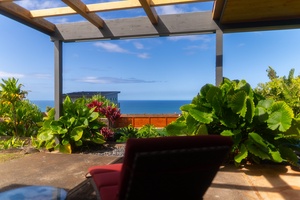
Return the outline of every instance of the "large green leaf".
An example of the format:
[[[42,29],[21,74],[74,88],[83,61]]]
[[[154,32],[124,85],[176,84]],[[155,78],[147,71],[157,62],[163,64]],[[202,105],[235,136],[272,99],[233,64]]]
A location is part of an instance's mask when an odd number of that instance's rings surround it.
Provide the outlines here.
[[[265,152],[269,152],[269,148],[267,144],[262,137],[258,134],[254,132],[250,132],[248,136],[249,136],[249,140],[250,138],[252,142],[262,150]]]
[[[271,156],[273,161],[279,163],[281,163],[283,160],[279,151],[277,150],[270,150],[270,152],[269,152]]]
[[[264,107],[256,107],[255,110],[255,116],[257,116],[259,121],[262,122],[264,122],[268,120],[268,117],[269,115],[267,111]]]
[[[59,145],[59,151],[63,153],[67,153],[71,154],[72,152],[71,145],[69,144],[65,144],[67,145]]]
[[[213,121],[212,114],[213,113],[208,113],[200,111],[196,109],[190,109],[190,111],[189,112],[192,117],[199,122],[208,124],[209,123]]]
[[[246,112],[245,116],[246,120],[250,123],[252,122],[255,112],[255,106],[253,100],[249,98],[247,98],[246,103]]]
[[[188,112],[189,110],[196,107],[196,105],[192,104],[187,104],[182,106],[181,105],[180,110],[183,111]]]
[[[98,112],[95,112],[91,113],[91,114],[89,118],[89,122],[91,122],[97,119],[98,119],[99,115]]]
[[[166,128],[167,131],[169,135],[182,135],[183,131],[187,129],[187,126],[185,122],[180,120],[177,120],[169,124]]]
[[[250,152],[254,155],[264,160],[265,159],[271,160],[271,158],[269,154],[270,150],[270,149],[268,146],[267,142],[263,141],[265,140],[258,134],[253,132],[248,134],[249,138],[246,140],[245,144],[249,152]]]
[[[278,130],[284,132],[287,130],[291,127],[291,123],[294,116],[293,111],[285,102],[279,101],[281,102],[276,102],[270,107],[271,112],[268,121],[267,119],[268,126],[271,130],[280,129]]]
[[[196,130],[195,135],[207,135],[208,133],[207,126],[204,124],[202,124],[199,126],[198,127]]]
[[[248,154],[248,152],[246,146],[243,144],[241,144],[239,148],[239,152],[238,153],[234,158],[235,162],[237,163],[241,163],[242,160],[246,158],[247,158]]]
[[[75,141],[77,141],[81,139],[83,134],[83,128],[85,127],[78,126],[80,127],[76,127],[72,130],[70,134],[70,138]]]
[[[214,98],[217,96],[220,97],[221,92],[220,88],[211,86],[207,92],[205,98],[206,96],[206,100],[210,103],[212,103]]]
[[[55,134],[51,131],[53,130],[47,129],[43,131],[38,134],[37,137],[38,140],[45,141],[53,139],[54,135]]]
[[[238,123],[239,123],[239,116],[237,114],[233,113],[231,109],[227,108],[223,108],[222,113],[222,115],[219,119],[222,125],[223,125],[228,128],[236,128]]]
[[[98,138],[92,138],[91,140],[95,143],[100,144],[104,144],[106,142],[104,138],[96,137]]]
[[[245,91],[240,91],[231,96],[229,100],[228,105],[232,110],[235,113],[239,114],[244,117],[245,117],[247,109],[246,102],[247,95]]]
[[[295,152],[295,150],[294,152],[291,148],[280,145],[279,148],[281,155],[284,159],[293,165],[296,166],[298,165],[298,162],[299,160]]]
[[[232,136],[235,134],[230,130],[225,130],[223,131],[222,131],[220,135],[225,136]]]

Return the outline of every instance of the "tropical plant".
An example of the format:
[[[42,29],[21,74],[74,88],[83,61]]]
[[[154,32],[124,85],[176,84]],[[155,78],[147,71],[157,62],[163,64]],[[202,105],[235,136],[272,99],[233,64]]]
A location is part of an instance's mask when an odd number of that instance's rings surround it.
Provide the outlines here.
[[[18,84],[18,80],[13,78],[6,80],[1,79],[4,82],[0,84],[1,88],[0,97],[0,115],[1,119],[0,128],[1,135],[6,135],[18,137],[19,136],[29,136],[36,135],[38,128],[39,128],[37,124],[38,122],[42,121],[43,114],[37,106],[33,104],[29,101],[25,99],[26,91],[21,90],[22,84]]]
[[[295,70],[294,69],[290,69],[288,77],[285,76],[281,77],[277,76],[277,74],[275,70],[271,67],[269,67],[267,71],[268,75],[270,81],[265,83],[259,83],[257,88],[256,86],[255,91],[256,92],[267,98],[270,98],[279,101],[284,101],[293,109],[294,113],[296,116],[300,114],[300,78],[299,76],[295,77],[294,74]]]
[[[1,104],[6,105],[7,105],[11,114],[11,119],[13,126],[14,130],[13,134],[14,136],[18,136],[18,127],[17,127],[19,123],[17,116],[17,103],[23,100],[28,92],[21,89],[23,85],[22,84],[18,84],[18,79],[12,78],[8,78],[8,80],[2,79],[2,83],[0,83],[1,90],[0,94],[0,98]]]
[[[94,112],[94,109],[89,109],[86,105],[88,101],[84,98],[78,98],[73,103],[67,95],[63,103],[63,115],[57,120],[54,119],[55,112],[54,108],[49,111],[46,116],[38,133],[36,142],[34,141],[35,146],[39,148],[44,147],[49,150],[53,149],[57,149],[61,152],[70,153],[78,147],[82,146],[84,142],[90,142],[94,143],[101,144],[105,143],[105,138],[100,132],[101,128],[106,125],[98,119],[99,115],[98,112]]]
[[[147,124],[145,125],[139,129],[136,135],[137,135],[137,138],[145,138],[158,137],[159,135],[159,133],[155,126],[151,124]]]
[[[137,135],[138,129],[136,128],[131,124],[126,127],[118,128],[115,133],[115,137],[117,142],[125,142],[130,138],[137,138]]]
[[[13,137],[9,137],[11,138],[3,139],[1,137],[0,144],[0,150],[13,148],[17,148],[24,147],[26,145],[27,141],[25,140],[23,140],[18,137],[19,138]]]
[[[105,116],[109,121],[109,127],[113,127],[114,124],[117,119],[121,117],[120,109],[115,106],[117,105],[113,105],[115,104],[110,105],[104,101],[94,100],[88,104],[87,105],[90,109],[94,109],[94,111],[99,113],[101,116]]]
[[[292,109],[284,102],[267,99],[252,90],[249,84],[244,80],[237,80],[231,81],[225,77],[223,83],[218,87],[208,84],[202,87],[199,94],[193,99],[191,103],[181,107],[182,114],[178,119],[167,126],[166,129],[169,135],[188,135],[211,134],[218,134],[233,138],[234,144],[232,148],[231,155],[235,163],[239,165],[245,161],[253,161],[258,163],[264,160],[268,160],[279,163],[284,162],[289,162],[295,166],[298,160],[294,150],[299,149],[297,145],[300,137],[300,118],[295,118]]]
[[[116,133],[115,134],[117,138],[117,142],[125,142],[130,138],[146,138],[157,137],[166,136],[166,132],[165,129],[157,129],[154,125],[150,124],[147,124],[140,128],[139,129],[134,127],[131,124],[126,127],[121,128],[117,129]]]

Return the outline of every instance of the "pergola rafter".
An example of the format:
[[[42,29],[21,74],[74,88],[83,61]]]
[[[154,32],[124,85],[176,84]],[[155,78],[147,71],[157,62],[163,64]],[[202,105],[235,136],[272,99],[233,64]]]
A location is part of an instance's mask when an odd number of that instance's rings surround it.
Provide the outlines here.
[[[20,6],[12,0],[0,0],[0,14],[4,15],[44,33],[49,35],[54,43],[55,57],[55,107],[58,117],[61,110],[62,98],[62,44],[65,42],[84,41],[108,39],[135,38],[158,36],[164,36],[211,33],[216,33],[216,85],[220,84],[223,76],[223,33],[227,33],[247,31],[275,30],[296,28],[300,28],[300,0],[274,0],[270,1],[254,0],[149,0],[127,0],[121,1],[86,4],[81,0],[61,0],[67,5],[64,7],[59,7],[36,10],[29,10]],[[199,3],[202,2],[215,2],[212,11],[201,11],[190,13],[184,13],[169,15],[160,15],[156,12],[155,7],[169,5]],[[144,10],[146,16],[129,18],[122,18],[106,20],[100,17],[102,12],[121,10],[135,9],[140,8]],[[85,18],[88,22],[76,22],[59,24],[55,24],[49,21],[51,17],[68,16],[79,15]]]

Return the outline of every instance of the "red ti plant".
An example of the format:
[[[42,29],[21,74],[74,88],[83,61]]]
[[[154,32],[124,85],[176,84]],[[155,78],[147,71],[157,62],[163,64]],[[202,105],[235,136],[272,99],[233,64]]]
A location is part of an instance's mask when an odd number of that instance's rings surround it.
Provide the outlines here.
[[[87,105],[89,109],[90,108],[91,109],[95,107],[95,110],[93,111],[100,113],[106,117],[109,121],[110,126],[112,126],[117,119],[120,118],[121,115],[120,110],[119,108],[108,105],[109,106],[105,106],[103,102],[100,102],[96,100],[93,101]]]
[[[113,138],[114,134],[113,130],[112,132],[108,127],[102,127],[100,130],[100,132],[105,138],[107,140],[111,138]]]

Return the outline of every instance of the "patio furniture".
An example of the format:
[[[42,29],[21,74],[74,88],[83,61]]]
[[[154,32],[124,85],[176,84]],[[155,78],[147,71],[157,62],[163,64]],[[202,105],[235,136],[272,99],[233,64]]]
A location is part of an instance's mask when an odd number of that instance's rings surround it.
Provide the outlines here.
[[[64,189],[50,186],[25,186],[19,188],[13,189],[3,192],[0,193],[0,199],[3,200],[37,200],[35,199],[44,200],[62,200],[66,199],[67,195],[67,193]]]
[[[231,138],[217,135],[208,135],[204,136],[178,136],[141,139],[129,139],[126,144],[124,159],[123,163],[114,164],[102,166],[93,166],[89,168],[90,179],[96,191],[98,198],[102,200],[169,200],[181,200],[185,199],[192,200],[201,199],[210,185],[232,144]]]

